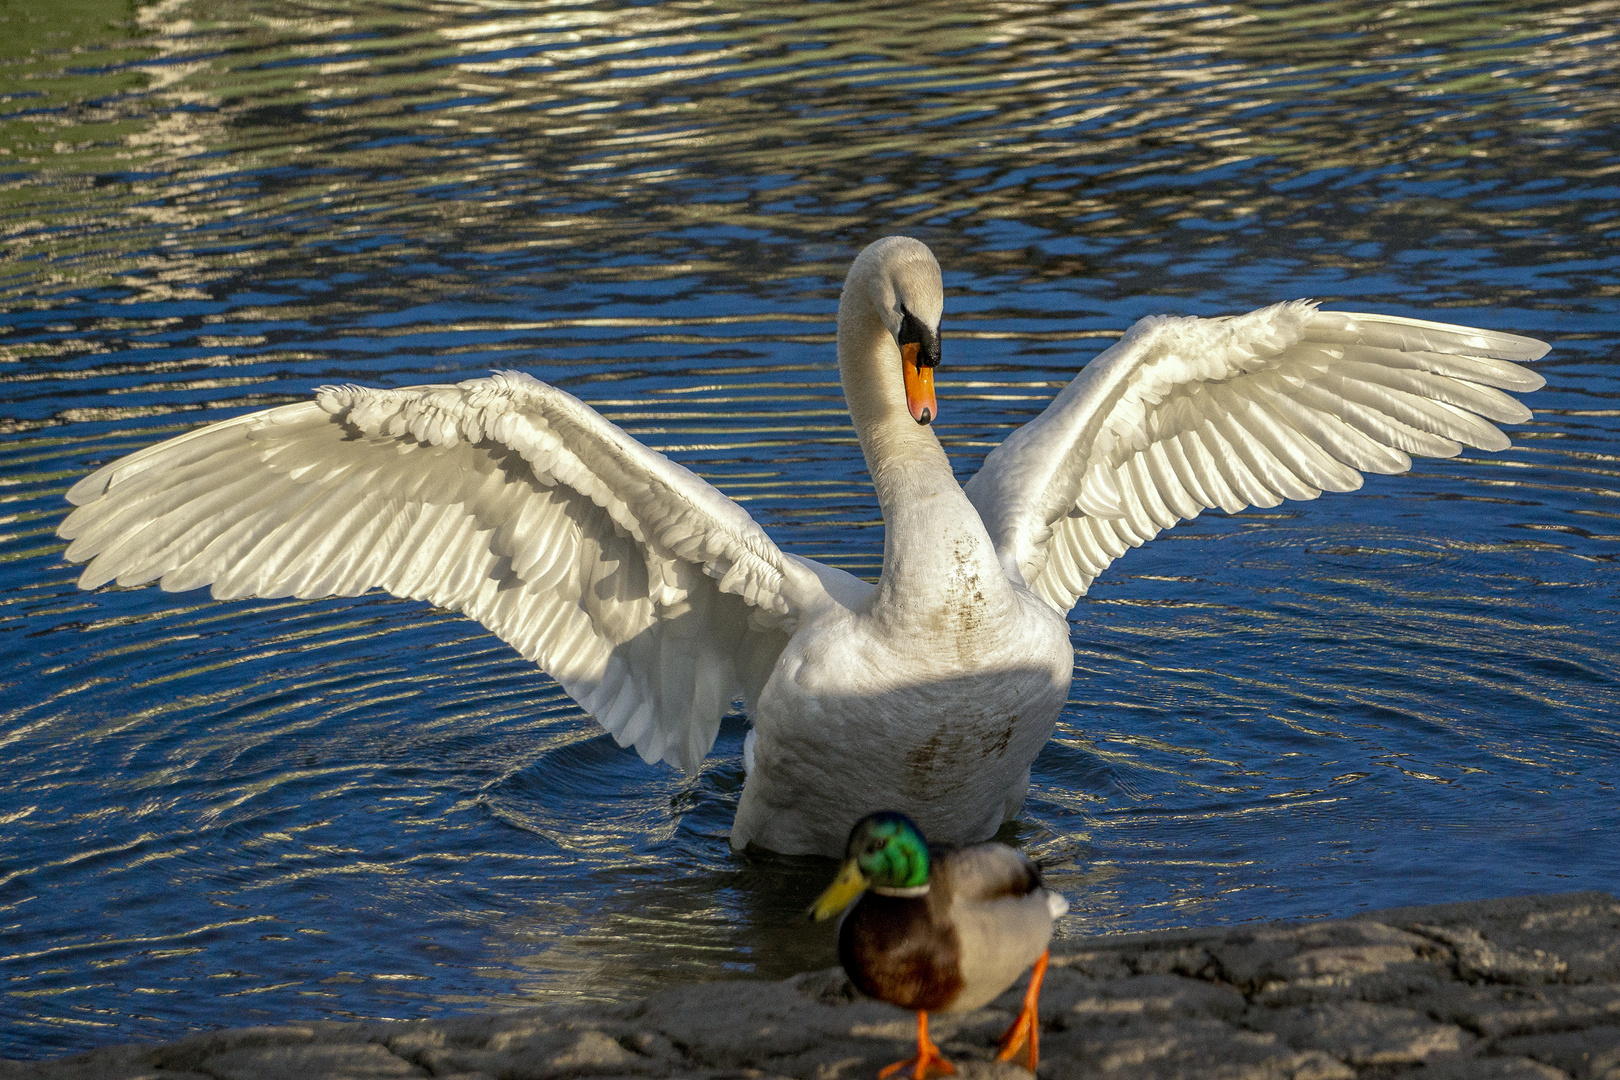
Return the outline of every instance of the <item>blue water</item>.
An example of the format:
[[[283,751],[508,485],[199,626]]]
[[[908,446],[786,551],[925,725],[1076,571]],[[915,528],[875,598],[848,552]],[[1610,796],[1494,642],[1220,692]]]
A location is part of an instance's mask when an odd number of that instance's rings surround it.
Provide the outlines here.
[[[871,576],[879,566],[881,526],[836,383],[831,321],[844,268],[870,238],[905,231],[935,247],[949,288],[939,430],[962,476],[1135,318],[1154,312],[1223,314],[1290,297],[1510,330],[1554,343],[1513,450],[1432,461],[1349,494],[1186,524],[1113,564],[1071,614],[1077,678],[1058,733],[1036,764],[1030,803],[1003,836],[1042,857],[1073,904],[1063,935],[1343,914],[1383,906],[1613,885],[1620,871],[1617,746],[1620,516],[1620,108],[1614,19],[1589,5],[1440,4],[1360,15],[1355,5],[1196,6],[881,4],[516,5],[20,0],[0,15],[0,974],[0,1056],[31,1059],[213,1026],[348,1017],[416,1017],[539,999],[627,999],[672,981],[789,973],[834,963],[830,938],[801,921],[831,864],[729,851],[744,724],[729,719],[702,775],[689,780],[619,749],[543,675],[470,621],[393,597],[224,603],[147,588],[78,592],[54,534],[70,482],[99,464],[200,423],[303,397],[325,381],[407,386],[517,367],[565,387],[739,499],[785,548]]]

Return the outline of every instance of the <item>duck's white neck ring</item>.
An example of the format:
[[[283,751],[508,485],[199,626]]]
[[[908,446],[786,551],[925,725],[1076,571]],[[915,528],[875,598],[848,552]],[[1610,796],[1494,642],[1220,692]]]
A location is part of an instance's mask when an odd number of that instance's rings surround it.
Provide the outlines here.
[[[880,895],[892,897],[913,898],[928,895],[930,887],[927,883],[921,886],[909,887],[894,887],[872,886],[871,891]]]

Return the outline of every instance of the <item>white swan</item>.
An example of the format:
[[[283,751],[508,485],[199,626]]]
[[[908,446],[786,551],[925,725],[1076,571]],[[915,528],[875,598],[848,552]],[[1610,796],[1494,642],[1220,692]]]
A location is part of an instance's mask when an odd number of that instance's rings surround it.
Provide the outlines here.
[[[923,243],[894,236],[871,244],[852,264],[838,310],[838,357],[843,386],[886,523],[882,573],[876,585],[781,550],[741,508],[692,472],[646,448],[571,395],[518,373],[400,391],[327,386],[309,403],[282,406],[199,429],[109,464],[71,488],[67,558],[88,561],[79,585],[160,583],[168,591],[211,585],[215,597],[356,595],[374,587],[468,613],[547,671],[623,745],[693,772],[714,741],[720,719],[740,695],[751,713],[746,782],[730,839],[789,853],[840,854],[852,823],[875,809],[903,809],[938,841],[984,840],[1022,806],[1032,762],[1052,731],[1072,678],[1066,612],[1111,560],[1206,507],[1234,511],[1360,487],[1362,472],[1401,473],[1414,455],[1453,456],[1463,443],[1496,451],[1510,444],[1492,422],[1523,422],[1531,413],[1501,390],[1534,391],[1544,380],[1508,361],[1538,359],[1548,347],[1525,337],[1394,317],[1322,311],[1298,301],[1227,319],[1146,317],[1086,367],[1044,412],[992,452],[964,492],[930,426],[943,297],[939,268]]]

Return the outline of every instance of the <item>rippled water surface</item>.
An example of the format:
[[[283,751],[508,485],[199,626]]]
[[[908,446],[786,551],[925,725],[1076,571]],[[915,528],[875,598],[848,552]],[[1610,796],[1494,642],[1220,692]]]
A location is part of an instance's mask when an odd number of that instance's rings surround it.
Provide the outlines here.
[[[1613,885],[1620,873],[1616,738],[1620,457],[1620,4],[1502,4],[608,3],[4,0],[0,29],[0,1057],[38,1057],[205,1027],[335,1017],[411,1017],[548,997],[624,999],[673,980],[787,973],[833,963],[830,931],[800,921],[830,863],[730,853],[725,837],[742,778],[738,717],[694,780],[621,751],[543,675],[470,621],[395,598],[224,603],[147,588],[79,593],[54,534],[68,483],[97,464],[204,422],[303,397],[325,381],[409,386],[517,366],[565,387],[740,500],[786,548],[872,576],[880,563],[881,525],[835,379],[832,315],[846,262],[869,239],[903,230],[936,248],[949,290],[939,432],[962,475],[1134,319],[1150,312],[1224,314],[1291,297],[1529,333],[1555,343],[1512,450],[1433,462],[1350,494],[1229,517],[1214,511],[1116,562],[1073,611],[1074,693],[1011,838],[1045,859],[1074,904],[1062,934],[1345,914],[1367,907]]]

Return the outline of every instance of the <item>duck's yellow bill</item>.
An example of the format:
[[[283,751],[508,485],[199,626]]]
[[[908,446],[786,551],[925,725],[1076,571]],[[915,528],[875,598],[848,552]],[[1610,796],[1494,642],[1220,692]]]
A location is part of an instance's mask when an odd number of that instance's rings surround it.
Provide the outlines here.
[[[919,344],[912,342],[901,346],[905,389],[908,408],[914,420],[921,424],[929,424],[937,415],[938,408],[934,391],[933,368],[918,364]]]
[[[852,859],[845,863],[836,879],[820,896],[809,911],[813,919],[820,921],[842,913],[855,898],[865,891],[868,884],[856,861]]]

